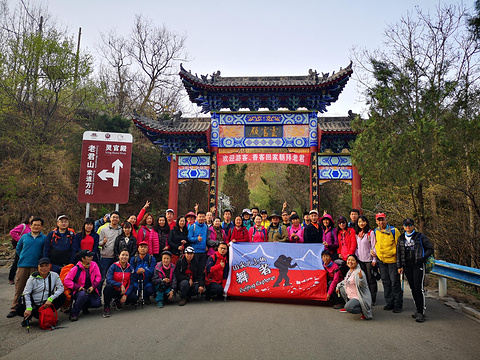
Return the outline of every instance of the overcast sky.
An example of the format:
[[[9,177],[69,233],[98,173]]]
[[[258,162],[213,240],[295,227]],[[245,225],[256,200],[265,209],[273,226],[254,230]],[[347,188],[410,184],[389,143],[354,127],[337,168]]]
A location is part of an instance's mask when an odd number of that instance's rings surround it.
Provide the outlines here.
[[[387,24],[398,22],[401,16],[418,6],[425,10],[434,10],[439,3],[455,3],[435,0],[366,0],[362,1],[348,0],[325,1],[321,0],[245,0],[241,1],[155,0],[86,0],[78,1],[56,0],[42,0],[49,8],[50,13],[70,28],[73,36],[82,27],[82,47],[96,56],[94,44],[99,42],[100,33],[115,28],[118,33],[129,33],[135,14],[141,14],[159,25],[164,24],[172,30],[187,36],[187,50],[192,60],[184,65],[186,69],[199,74],[210,74],[219,69],[223,76],[307,75],[309,69],[330,73],[348,65],[352,56],[352,47],[374,49],[382,46],[383,34]],[[336,103],[329,107],[327,115],[345,116],[350,109],[357,113],[364,112],[366,107],[362,100],[354,76],[349,82]],[[468,7],[473,6],[474,0],[464,2]],[[11,0],[12,5],[17,1]]]

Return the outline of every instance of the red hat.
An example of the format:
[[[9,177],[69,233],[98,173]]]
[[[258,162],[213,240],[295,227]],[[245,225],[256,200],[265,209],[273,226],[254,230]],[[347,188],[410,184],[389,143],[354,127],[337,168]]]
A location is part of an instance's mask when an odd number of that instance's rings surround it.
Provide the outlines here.
[[[147,245],[148,247],[148,242],[147,241],[143,241],[137,244],[138,246],[143,245]]]
[[[376,219],[382,218],[386,218],[386,217],[385,213],[377,213],[375,216]]]
[[[191,211],[189,212],[185,215],[185,219],[186,218],[190,216],[193,216],[195,218],[197,217],[195,213]]]

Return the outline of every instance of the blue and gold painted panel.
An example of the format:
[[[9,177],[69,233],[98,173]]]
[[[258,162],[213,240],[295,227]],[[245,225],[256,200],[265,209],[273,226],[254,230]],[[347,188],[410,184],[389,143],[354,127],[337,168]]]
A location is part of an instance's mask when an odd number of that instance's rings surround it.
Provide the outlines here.
[[[319,174],[319,180],[345,180],[352,179],[352,175],[353,175],[351,167],[340,167],[334,166],[335,167],[326,166],[328,167],[323,166],[319,166],[318,172]]]
[[[178,165],[181,166],[206,166],[210,165],[210,156],[208,155],[196,155],[188,156],[180,155],[182,156],[178,156]]]
[[[177,172],[178,179],[209,179],[210,177],[210,166],[179,166]]]
[[[319,167],[320,166],[352,166],[351,157],[347,155],[319,155],[318,160]]]
[[[279,125],[284,124],[299,125],[303,124],[308,125],[310,113],[285,113],[255,114],[250,114],[246,113],[242,114],[221,114],[212,114],[212,117],[218,118],[220,125],[255,125],[259,124],[270,125],[277,124]]]

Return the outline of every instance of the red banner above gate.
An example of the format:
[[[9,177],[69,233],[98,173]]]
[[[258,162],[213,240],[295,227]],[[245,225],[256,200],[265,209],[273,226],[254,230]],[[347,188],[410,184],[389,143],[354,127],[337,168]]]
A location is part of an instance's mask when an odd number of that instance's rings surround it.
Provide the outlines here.
[[[310,166],[310,154],[306,153],[305,154],[291,153],[244,153],[240,154],[228,153],[224,153],[222,154],[218,154],[218,160],[217,165],[222,166],[231,164],[244,163],[281,163],[290,164],[303,165]]]

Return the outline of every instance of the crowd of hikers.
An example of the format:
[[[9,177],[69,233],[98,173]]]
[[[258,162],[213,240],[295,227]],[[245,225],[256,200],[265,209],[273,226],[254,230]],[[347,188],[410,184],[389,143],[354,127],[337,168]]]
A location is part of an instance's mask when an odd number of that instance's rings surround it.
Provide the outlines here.
[[[375,215],[376,227],[371,227],[368,218],[355,209],[350,210],[349,220],[341,215],[336,221],[326,211],[320,216],[316,209],[300,215],[296,211],[287,212],[285,203],[281,213],[274,211],[269,215],[266,210],[246,209],[234,218],[231,210],[223,210],[223,220],[212,213],[195,210],[176,218],[172,208],[156,218],[148,209],[150,205],[148,201],[138,214],[131,214],[122,223],[120,213],[115,211],[96,221],[88,217],[78,233],[69,227],[69,217],[63,214],[57,218],[57,226],[46,235],[42,233],[44,222],[40,217],[30,216],[10,232],[17,256],[9,274],[9,282],[15,285],[15,293],[8,317],[22,316],[24,327],[33,316],[39,318],[39,309],[51,307],[69,313],[70,321],[77,321],[81,313],[87,314],[91,308],[101,308],[103,299],[103,318],[111,317],[111,309],[121,310],[125,304],[144,305],[155,303],[158,309],[178,299],[178,305],[184,306],[192,296],[204,295],[207,301],[222,299],[229,270],[227,252],[232,243],[261,242],[323,243],[322,261],[327,277],[327,298],[337,310],[361,315],[362,319],[371,319],[377,295],[377,281],[382,279],[385,302],[384,310],[399,313],[403,311],[403,293],[400,276],[405,275],[411,288],[416,310],[412,316],[418,322],[425,322],[424,280],[426,259],[434,252],[427,238],[415,229],[413,220],[408,218],[403,221],[403,233],[388,224],[386,215],[380,212]]]

